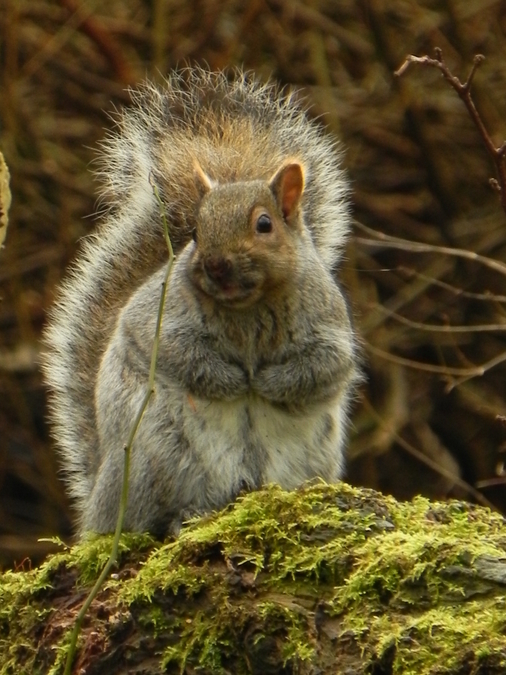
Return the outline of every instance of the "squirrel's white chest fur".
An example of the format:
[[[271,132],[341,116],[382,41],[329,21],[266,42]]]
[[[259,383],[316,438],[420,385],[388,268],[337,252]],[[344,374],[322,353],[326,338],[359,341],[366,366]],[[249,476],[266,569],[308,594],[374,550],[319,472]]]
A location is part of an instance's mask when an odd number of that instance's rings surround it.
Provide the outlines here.
[[[287,489],[292,489],[317,476],[331,483],[341,477],[343,464],[342,451],[345,410],[340,394],[323,403],[314,403],[295,413],[250,393],[229,401],[194,397],[174,382],[164,383],[159,382],[141,423],[133,449],[130,480],[131,490],[138,498],[131,501],[127,510],[127,526],[132,529],[143,529],[148,522],[173,523],[175,527],[190,514],[221,508],[241,491],[255,489],[269,483],[276,483]],[[118,368],[109,371],[109,378],[101,380],[97,398],[99,431],[104,442],[101,448],[102,464],[89,502],[92,512],[102,512],[102,520],[108,528],[113,526],[114,514],[107,506],[112,494],[117,493],[118,500],[123,457],[121,438],[125,438],[139,403],[139,398],[117,393],[128,384],[129,376]],[[111,446],[104,439],[117,439]],[[98,529],[97,523],[90,523],[90,529]]]
[[[338,479],[342,472],[341,442],[343,421],[343,406],[340,400],[316,404],[297,415],[270,403],[255,395],[248,395],[233,401],[213,401],[192,399],[184,407],[184,433],[200,459],[210,479],[222,487],[226,484],[232,494],[241,486],[250,488],[269,483],[276,483],[287,489],[292,489],[316,475],[330,481]]]

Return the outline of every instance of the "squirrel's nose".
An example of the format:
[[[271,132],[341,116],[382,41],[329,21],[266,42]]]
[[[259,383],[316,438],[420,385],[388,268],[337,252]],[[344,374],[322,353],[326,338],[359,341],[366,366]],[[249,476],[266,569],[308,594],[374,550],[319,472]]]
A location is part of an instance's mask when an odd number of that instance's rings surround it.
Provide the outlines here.
[[[204,262],[204,269],[207,276],[216,283],[222,285],[231,281],[233,274],[233,267],[231,261],[226,258],[219,256],[221,257],[209,257]]]

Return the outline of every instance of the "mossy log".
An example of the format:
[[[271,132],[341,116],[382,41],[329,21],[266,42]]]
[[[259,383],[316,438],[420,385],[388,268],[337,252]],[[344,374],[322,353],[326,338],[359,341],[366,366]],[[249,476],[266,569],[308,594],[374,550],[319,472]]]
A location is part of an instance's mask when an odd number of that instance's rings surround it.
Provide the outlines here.
[[[436,503],[420,498],[406,504],[374,492],[342,485],[316,484],[289,494],[274,486],[243,497],[222,512],[187,523],[176,541],[161,543],[143,535],[124,535],[119,566],[92,606],[83,627],[73,673],[118,673],[287,674],[478,674],[506,673],[506,530],[504,518],[486,509],[460,502]],[[108,557],[111,539],[100,536],[51,557],[39,569],[4,573],[0,578],[0,673],[62,673],[71,627],[88,590]]]

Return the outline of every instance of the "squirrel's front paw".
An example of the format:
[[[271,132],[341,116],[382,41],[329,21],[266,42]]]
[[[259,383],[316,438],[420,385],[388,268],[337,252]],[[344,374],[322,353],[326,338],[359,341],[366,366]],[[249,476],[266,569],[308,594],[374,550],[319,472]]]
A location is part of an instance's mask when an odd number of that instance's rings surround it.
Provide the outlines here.
[[[266,399],[275,403],[292,403],[297,397],[299,386],[299,380],[293,370],[293,366],[272,364],[263,367],[253,376],[251,383],[251,387],[255,393]]]
[[[227,400],[236,398],[246,394],[248,390],[248,380],[246,372],[239,365],[222,362],[217,362],[216,359],[209,359],[208,361],[194,364],[191,371],[188,383],[188,387],[194,395],[205,398]]]

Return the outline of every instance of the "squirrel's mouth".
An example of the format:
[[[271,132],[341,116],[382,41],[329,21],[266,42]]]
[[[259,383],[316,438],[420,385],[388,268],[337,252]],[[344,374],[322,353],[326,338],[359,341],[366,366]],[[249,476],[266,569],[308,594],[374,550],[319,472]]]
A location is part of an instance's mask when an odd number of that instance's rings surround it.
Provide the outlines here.
[[[232,308],[238,309],[249,306],[257,301],[261,295],[261,286],[253,282],[247,282],[237,283],[231,282],[218,284],[206,279],[207,283],[198,284],[200,289],[204,294],[223,305]]]
[[[263,275],[249,265],[249,269],[238,269],[238,265],[225,258],[207,258],[199,261],[193,267],[191,276],[194,284],[200,291],[213,300],[225,306],[238,309],[252,305],[261,297],[264,280]]]

